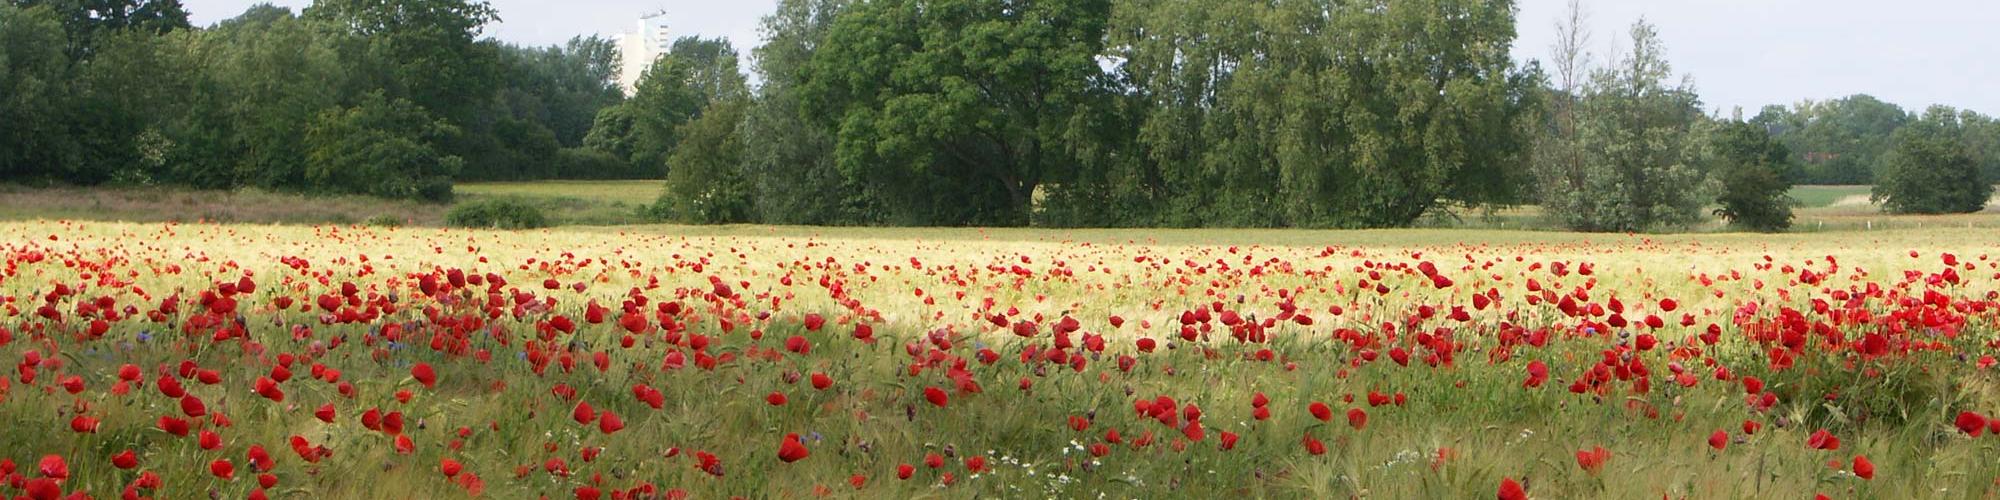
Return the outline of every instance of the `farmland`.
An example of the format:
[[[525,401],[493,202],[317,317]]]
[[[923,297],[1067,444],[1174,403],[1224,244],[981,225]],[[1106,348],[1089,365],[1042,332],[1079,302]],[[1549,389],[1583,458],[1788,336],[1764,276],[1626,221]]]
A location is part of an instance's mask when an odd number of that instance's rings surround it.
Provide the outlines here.
[[[2000,493],[1986,416],[2000,411],[1992,365],[2000,262],[1991,259],[1996,230],[1847,232],[1799,235],[1611,235],[1486,231],[1070,231],[637,226],[509,232],[351,227],[71,222],[2,222],[0,351],[17,366],[0,388],[8,494],[87,491],[94,495],[438,498],[652,496],[1053,497],[1255,496],[1421,498],[1489,497],[1510,482],[1534,497],[1968,498]]]

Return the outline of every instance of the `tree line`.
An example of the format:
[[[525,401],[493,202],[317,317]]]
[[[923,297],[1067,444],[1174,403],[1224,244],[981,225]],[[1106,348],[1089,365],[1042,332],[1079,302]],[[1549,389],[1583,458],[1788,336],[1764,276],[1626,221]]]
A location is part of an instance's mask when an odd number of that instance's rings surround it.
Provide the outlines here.
[[[659,178],[663,170],[639,168],[583,145],[600,109],[624,101],[614,83],[619,55],[614,41],[583,36],[556,47],[522,47],[479,39],[482,27],[498,19],[485,3],[450,0],[319,0],[299,13],[265,4],[204,30],[190,27],[186,10],[175,0],[7,0],[0,3],[0,130],[0,178],[21,182],[156,184],[212,188],[256,187],[275,190],[449,200],[452,181],[557,178]]]
[[[1637,23],[1616,60],[1595,61],[1576,7],[1548,61],[1514,61],[1515,7],[1509,0],[1238,1],[1226,0],[783,0],[763,24],[753,86],[726,39],[682,38],[647,70],[629,99],[615,87],[616,44],[594,36],[547,48],[516,47],[478,38],[497,14],[483,2],[460,0],[319,0],[299,15],[265,5],[209,29],[190,29],[177,1],[147,0],[79,16],[77,2],[10,0],[0,15],[1,118],[20,125],[0,134],[0,175],[80,183],[131,182],[448,199],[450,181],[558,178],[664,178],[652,217],[689,223],[1389,228],[1501,206],[1536,204],[1571,230],[1626,231],[1687,226],[1713,212],[1748,230],[1784,230],[1792,220],[1788,187],[1803,183],[1870,183],[1891,210],[1930,213],[1979,210],[2000,177],[2000,124],[1980,114],[1939,107],[1917,115],[1867,96],[1768,108],[1749,119],[1708,114],[1691,82],[1674,74],[1652,25]]]

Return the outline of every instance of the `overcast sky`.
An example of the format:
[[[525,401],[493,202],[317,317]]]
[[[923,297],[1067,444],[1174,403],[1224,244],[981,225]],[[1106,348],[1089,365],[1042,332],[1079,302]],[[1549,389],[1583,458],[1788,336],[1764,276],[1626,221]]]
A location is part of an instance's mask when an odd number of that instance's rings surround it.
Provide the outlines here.
[[[1625,31],[1641,15],[1658,26],[1676,71],[1692,75],[1708,108],[1725,112],[1739,105],[1752,115],[1763,105],[1868,93],[1913,110],[1938,102],[2000,115],[2000,62],[2000,3],[1993,0],[1903,0],[1892,2],[1853,0],[1585,0],[1596,53],[1608,53],[1629,43]],[[729,37],[745,56],[758,43],[757,20],[773,9],[776,0],[491,0],[504,20],[486,33],[505,41],[535,45],[559,43],[576,34],[614,35],[634,28],[639,15],[664,9],[676,33]],[[1567,0],[1520,0],[1519,37],[1514,51],[1519,59],[1545,59]],[[200,26],[235,16],[256,2],[243,0],[183,0]],[[279,0],[270,3],[300,9],[310,0]]]

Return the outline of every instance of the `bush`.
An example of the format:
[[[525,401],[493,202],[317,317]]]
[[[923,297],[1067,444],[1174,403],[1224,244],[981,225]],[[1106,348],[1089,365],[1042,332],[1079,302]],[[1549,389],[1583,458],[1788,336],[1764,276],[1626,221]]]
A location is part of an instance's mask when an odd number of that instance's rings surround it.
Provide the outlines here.
[[[527,229],[547,227],[548,223],[546,218],[538,208],[522,202],[507,200],[483,200],[456,205],[446,214],[446,224],[453,227],[511,229]]]
[[[660,175],[656,172],[643,172],[629,165],[611,153],[587,148],[569,148],[558,151],[556,158],[555,178],[564,179],[614,180],[625,179],[657,179]]]
[[[392,228],[401,227],[404,223],[404,219],[388,214],[382,214],[370,217],[364,221],[365,225],[373,227]]]

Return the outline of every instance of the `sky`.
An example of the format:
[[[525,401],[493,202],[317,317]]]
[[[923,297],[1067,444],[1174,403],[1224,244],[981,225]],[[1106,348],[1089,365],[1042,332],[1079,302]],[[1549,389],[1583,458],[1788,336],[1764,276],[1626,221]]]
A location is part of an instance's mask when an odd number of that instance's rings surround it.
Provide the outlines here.
[[[2000,2],[1989,0],[1903,0],[1887,3],[1874,0],[1583,0],[1593,38],[1591,48],[1602,62],[1605,54],[1626,52],[1628,26],[1642,16],[1657,26],[1675,71],[1692,76],[1707,108],[1726,114],[1738,106],[1749,116],[1766,104],[1791,104],[1805,99],[1824,100],[1863,92],[1915,111],[1939,103],[2000,115],[2000,92],[1991,91],[2000,80],[2000,37],[1988,33],[2000,25]],[[665,10],[673,31],[681,35],[729,38],[745,56],[759,43],[758,20],[775,8],[775,0],[491,0],[503,20],[485,34],[509,42],[531,45],[558,44],[577,34],[615,35],[634,29],[640,15]],[[1518,37],[1513,50],[1518,60],[1546,59],[1568,0],[1519,0]],[[241,14],[254,0],[182,0],[200,26]],[[299,10],[310,0],[277,0],[269,2]]]

